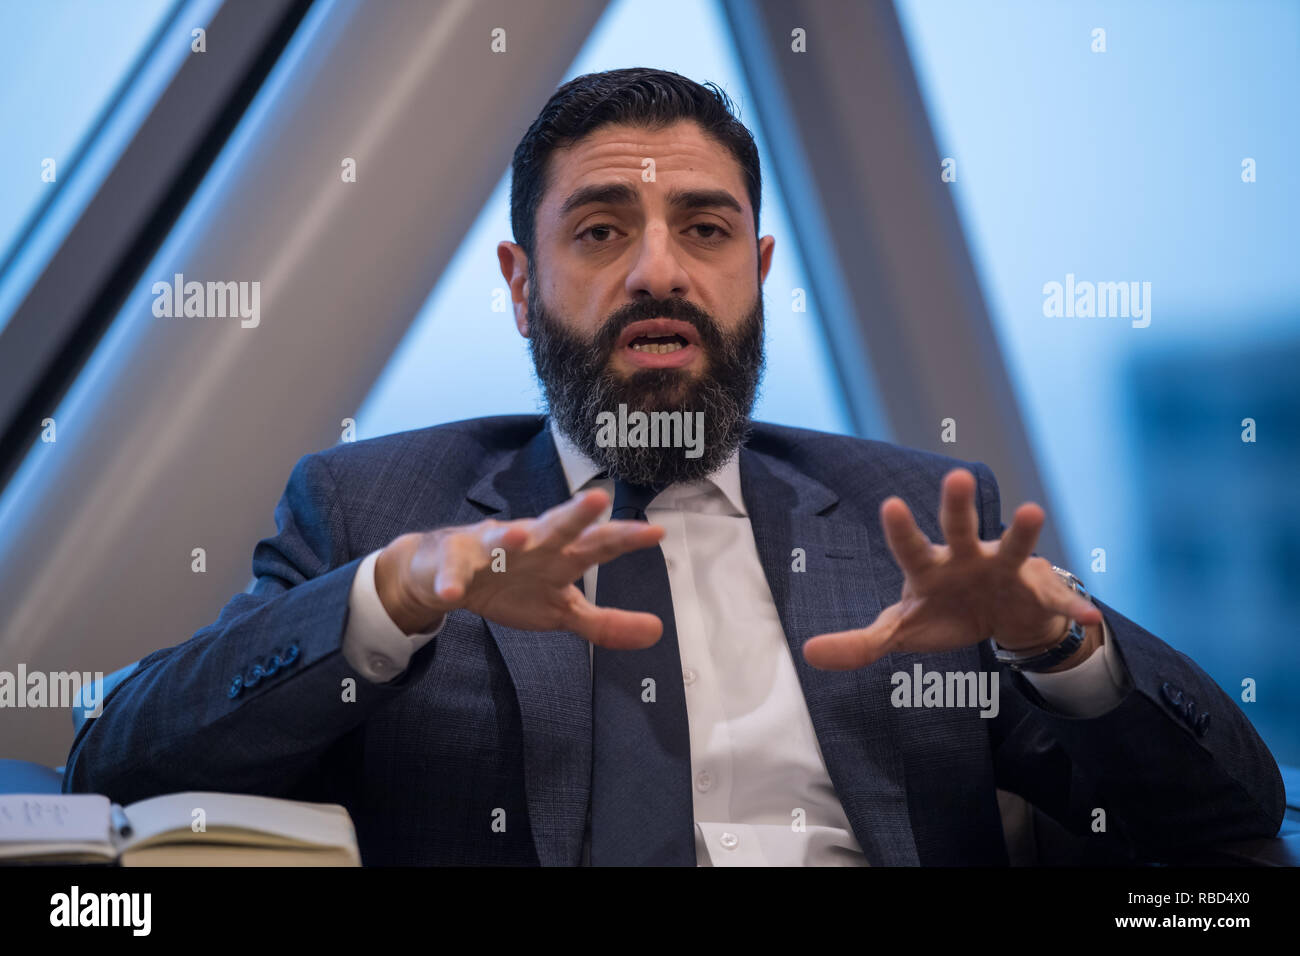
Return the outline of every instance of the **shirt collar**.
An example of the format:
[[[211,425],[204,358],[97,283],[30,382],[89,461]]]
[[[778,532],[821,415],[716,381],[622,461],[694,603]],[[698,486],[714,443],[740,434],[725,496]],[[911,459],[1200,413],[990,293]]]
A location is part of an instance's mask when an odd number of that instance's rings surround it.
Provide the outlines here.
[[[554,419],[548,416],[548,424],[553,437],[571,496],[597,478],[602,470],[599,466],[574,446],[559,428]],[[742,495],[739,462],[738,448],[725,463],[700,482],[691,485],[710,484],[724,495],[731,507],[741,516],[747,515]],[[670,486],[669,491],[680,486]]]

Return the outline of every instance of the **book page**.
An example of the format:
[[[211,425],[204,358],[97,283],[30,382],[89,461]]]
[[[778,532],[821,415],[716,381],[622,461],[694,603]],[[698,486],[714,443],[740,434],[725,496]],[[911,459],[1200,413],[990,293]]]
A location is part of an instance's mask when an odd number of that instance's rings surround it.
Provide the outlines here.
[[[111,858],[116,855],[110,833],[110,801],[102,795],[86,794],[0,794],[0,858],[12,859],[29,856],[44,856],[54,854],[84,854]]]
[[[124,810],[132,825],[132,834],[123,844],[123,850],[147,844],[177,842],[244,843],[250,845],[319,845],[356,848],[356,839],[352,821],[343,807],[333,804],[312,803],[240,794],[194,791],[151,798],[128,805]]]

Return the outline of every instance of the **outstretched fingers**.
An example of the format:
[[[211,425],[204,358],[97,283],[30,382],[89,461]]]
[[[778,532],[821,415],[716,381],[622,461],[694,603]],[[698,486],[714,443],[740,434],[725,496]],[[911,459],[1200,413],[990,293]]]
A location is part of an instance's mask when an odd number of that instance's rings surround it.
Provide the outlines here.
[[[476,573],[490,561],[490,549],[481,537],[470,532],[457,532],[443,539],[434,582],[434,595],[439,600],[453,605],[463,599]]]
[[[593,644],[605,648],[623,650],[643,649],[656,643],[662,635],[664,625],[658,616],[645,612],[636,612],[613,608],[599,607],[589,601],[574,587],[575,597],[572,604],[567,627]]]
[[[808,640],[803,646],[804,658],[814,667],[827,670],[851,670],[870,665],[890,651],[892,642],[897,632],[901,615],[897,604],[884,610],[869,627],[819,635]]]
[[[975,507],[975,480],[973,475],[965,469],[955,469],[947,474],[942,482],[939,519],[944,538],[954,557],[967,558],[978,555],[980,551],[978,535],[978,517]]]
[[[887,543],[901,569],[908,574],[920,574],[934,563],[932,544],[917,525],[910,510],[900,497],[892,496],[881,504],[881,519]]]
[[[1027,503],[1016,509],[1012,523],[1002,535],[997,553],[999,559],[1013,566],[1018,566],[1024,563],[1032,554],[1045,520],[1045,512],[1037,504]]]
[[[566,555],[581,563],[584,569],[593,565],[608,562],[625,553],[657,545],[663,539],[664,529],[660,526],[648,524],[643,521],[613,520],[601,525],[587,528],[567,550]]]
[[[568,501],[545,512],[538,518],[533,526],[530,541],[531,546],[559,550],[574,541],[584,530],[601,516],[610,503],[609,495],[601,489],[592,489],[577,495]]]
[[[1038,593],[1039,602],[1042,606],[1056,613],[1062,614],[1083,625],[1098,624],[1102,622],[1102,611],[1089,600],[1069,586],[1053,572],[1048,575]]]

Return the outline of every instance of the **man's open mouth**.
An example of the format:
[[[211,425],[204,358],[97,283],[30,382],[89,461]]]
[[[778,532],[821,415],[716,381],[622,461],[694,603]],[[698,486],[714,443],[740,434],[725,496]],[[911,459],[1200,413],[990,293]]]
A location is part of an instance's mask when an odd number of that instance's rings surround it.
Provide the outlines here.
[[[657,318],[630,323],[619,336],[617,352],[621,353],[633,367],[656,369],[683,368],[696,362],[702,351],[701,341],[698,330],[690,323],[678,320]]]
[[[629,347],[635,351],[653,354],[666,354],[680,350],[689,344],[684,337],[676,334],[671,334],[666,336],[638,336],[629,343]]]

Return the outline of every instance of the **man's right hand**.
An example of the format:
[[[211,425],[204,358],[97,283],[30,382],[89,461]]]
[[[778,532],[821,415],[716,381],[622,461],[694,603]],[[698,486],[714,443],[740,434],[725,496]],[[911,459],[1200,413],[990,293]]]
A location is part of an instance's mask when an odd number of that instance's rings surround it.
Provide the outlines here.
[[[434,630],[449,611],[462,608],[499,623],[528,630],[570,630],[596,645],[617,649],[640,649],[654,644],[662,634],[662,621],[653,614],[595,607],[574,583],[589,567],[612,560],[623,553],[658,545],[664,529],[641,521],[613,520],[592,526],[609,504],[608,493],[592,489],[534,518],[506,521],[486,520],[476,524],[401,535],[381,552],[374,567],[378,595],[390,617],[407,634]],[[499,548],[503,553],[505,570],[493,570],[493,551]]]

